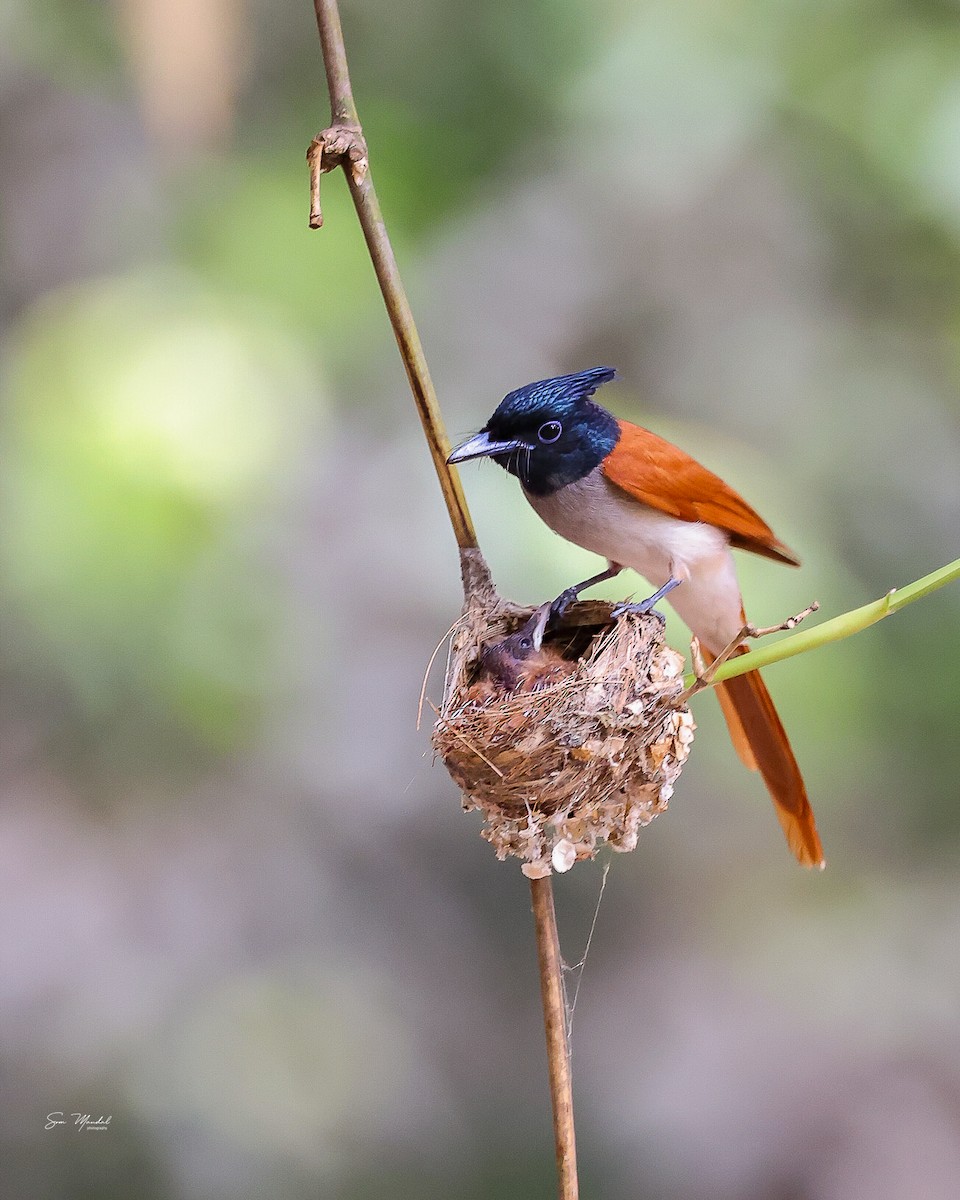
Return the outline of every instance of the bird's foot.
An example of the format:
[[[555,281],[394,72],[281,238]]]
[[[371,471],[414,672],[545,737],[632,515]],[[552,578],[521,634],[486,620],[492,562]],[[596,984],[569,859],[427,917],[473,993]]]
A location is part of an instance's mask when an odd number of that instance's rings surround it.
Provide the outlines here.
[[[680,584],[680,580],[672,576],[665,584],[652,595],[641,602],[633,603],[623,603],[616,606],[613,610],[611,616],[616,619],[626,614],[632,614],[641,615],[652,614],[665,624],[665,617],[655,609],[655,605],[671,591]]]
[[[611,562],[606,570],[566,589],[550,604],[549,622],[560,620],[572,603],[578,599],[580,593],[600,583],[615,577],[623,570],[620,564]]]
[[[635,604],[625,602],[616,606],[611,613],[611,618],[615,620],[625,615],[631,614],[638,615],[648,615],[653,617],[660,623],[661,629],[665,629],[666,623],[665,614],[653,607],[645,607],[645,602],[639,602]]]
[[[566,589],[551,602],[549,609],[549,622],[553,622],[562,618],[572,603],[576,601],[578,597],[579,591],[577,587],[570,587]]]

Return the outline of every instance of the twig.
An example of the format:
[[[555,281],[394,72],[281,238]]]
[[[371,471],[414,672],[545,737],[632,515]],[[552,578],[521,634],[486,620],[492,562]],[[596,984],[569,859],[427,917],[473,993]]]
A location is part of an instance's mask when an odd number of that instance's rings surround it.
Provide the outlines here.
[[[744,624],[739,632],[719,654],[706,664],[699,639],[695,635],[691,642],[691,656],[694,668],[694,682],[686,687],[672,702],[673,707],[679,708],[685,706],[692,697],[700,691],[713,686],[718,682],[717,675],[721,667],[741,650],[747,639],[760,639],[775,633],[794,629],[808,616],[819,610],[819,602],[814,601],[810,606],[776,625],[767,627],[758,627],[750,623]]]
[[[712,685],[833,642],[865,629],[909,604],[925,597],[948,583],[960,579],[960,558],[900,589],[895,589],[878,600],[791,635],[774,643],[758,647],[721,665],[710,680]],[[685,687],[692,687],[696,682],[696,674],[688,674],[684,680]]]
[[[314,0],[331,106],[331,125],[315,137],[306,154],[310,169],[310,226],[321,227],[320,175],[342,165],[412,391],[461,556],[465,585],[471,577],[470,551],[479,547],[457,471],[445,462],[450,448],[422,347],[385,226],[369,168],[367,149],[352,93],[337,0]],[[530,881],[539,959],[550,1076],[560,1200],[576,1200],[578,1194],[569,1049],[566,1037],[562,974],[550,877]]]
[[[530,880],[532,903],[537,940],[542,1000],[545,1024],[559,1189],[559,1200],[577,1200],[579,1193],[577,1177],[574,1119],[572,1101],[572,1082],[562,976],[562,967],[556,923],[551,877]]]

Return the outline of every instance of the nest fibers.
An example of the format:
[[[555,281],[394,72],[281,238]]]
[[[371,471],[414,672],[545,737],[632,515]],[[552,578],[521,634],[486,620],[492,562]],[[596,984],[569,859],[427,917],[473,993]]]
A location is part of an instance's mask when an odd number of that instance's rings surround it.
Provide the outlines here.
[[[689,709],[672,705],[682,688],[683,657],[663,644],[661,621],[655,616],[610,618],[612,605],[597,602],[573,605],[560,623],[551,627],[544,644],[563,660],[535,690],[512,691],[477,677],[482,649],[516,632],[534,612],[503,600],[495,591],[479,551],[465,551],[463,566],[467,600],[452,642],[443,702],[433,736],[433,746],[463,793],[465,810],[479,809],[486,819],[482,833],[501,860],[510,855],[523,859],[521,870],[531,879],[568,870],[577,860],[593,858],[603,842],[624,853],[636,847],[639,829],[664,810],[689,751],[695,726]]]

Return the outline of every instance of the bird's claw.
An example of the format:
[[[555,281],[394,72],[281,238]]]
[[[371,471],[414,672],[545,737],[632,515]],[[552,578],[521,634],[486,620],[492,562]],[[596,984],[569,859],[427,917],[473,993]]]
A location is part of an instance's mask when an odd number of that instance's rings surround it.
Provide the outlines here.
[[[566,589],[556,597],[550,605],[549,612],[549,621],[553,622],[561,619],[569,607],[577,598],[578,594],[577,589],[571,587]]]
[[[649,614],[653,615],[665,626],[666,620],[663,614],[656,610],[655,605],[677,586],[681,581],[672,575],[665,584],[652,595],[637,603],[623,603],[616,606],[611,614],[614,619],[626,614],[645,615]]]
[[[611,618],[615,620],[627,614],[642,615],[652,615],[660,621],[661,625],[665,627],[666,621],[665,615],[654,607],[655,601],[648,600],[637,603],[620,603],[611,611]]]

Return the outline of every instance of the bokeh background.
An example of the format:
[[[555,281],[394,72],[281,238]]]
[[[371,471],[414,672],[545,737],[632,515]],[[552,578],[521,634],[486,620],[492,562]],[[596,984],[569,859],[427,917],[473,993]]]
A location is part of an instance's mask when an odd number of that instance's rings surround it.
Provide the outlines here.
[[[527,886],[515,865],[497,863],[414,723],[423,668],[460,604],[455,547],[342,177],[324,180],[325,230],[309,233],[304,148],[328,115],[313,13],[305,0],[7,0],[0,9],[3,796],[0,828],[0,1194],[14,1198],[538,1199],[553,1195],[552,1145]],[[805,560],[800,573],[740,556],[750,616],[771,623],[819,598],[829,616],[955,559],[960,541],[960,10],[949,0],[635,0],[488,2],[344,0],[344,24],[373,170],[453,437],[474,431],[505,392],[533,378],[608,362],[622,373],[603,401],[685,446],[742,491]],[[670,810],[611,866],[576,1009],[573,1039],[584,1194],[611,1200],[948,1200],[960,1179],[960,589],[954,586],[846,643],[772,668],[768,676],[814,796],[830,868],[814,876],[792,864],[760,782],[737,763],[709,695],[696,701],[699,736]],[[483,546],[504,592],[536,602],[595,569],[597,561],[550,535],[495,466],[463,473]],[[580,959],[602,884],[599,864],[558,881],[562,941],[569,962]],[[43,1131],[46,1113],[112,1114],[109,1132]]]

